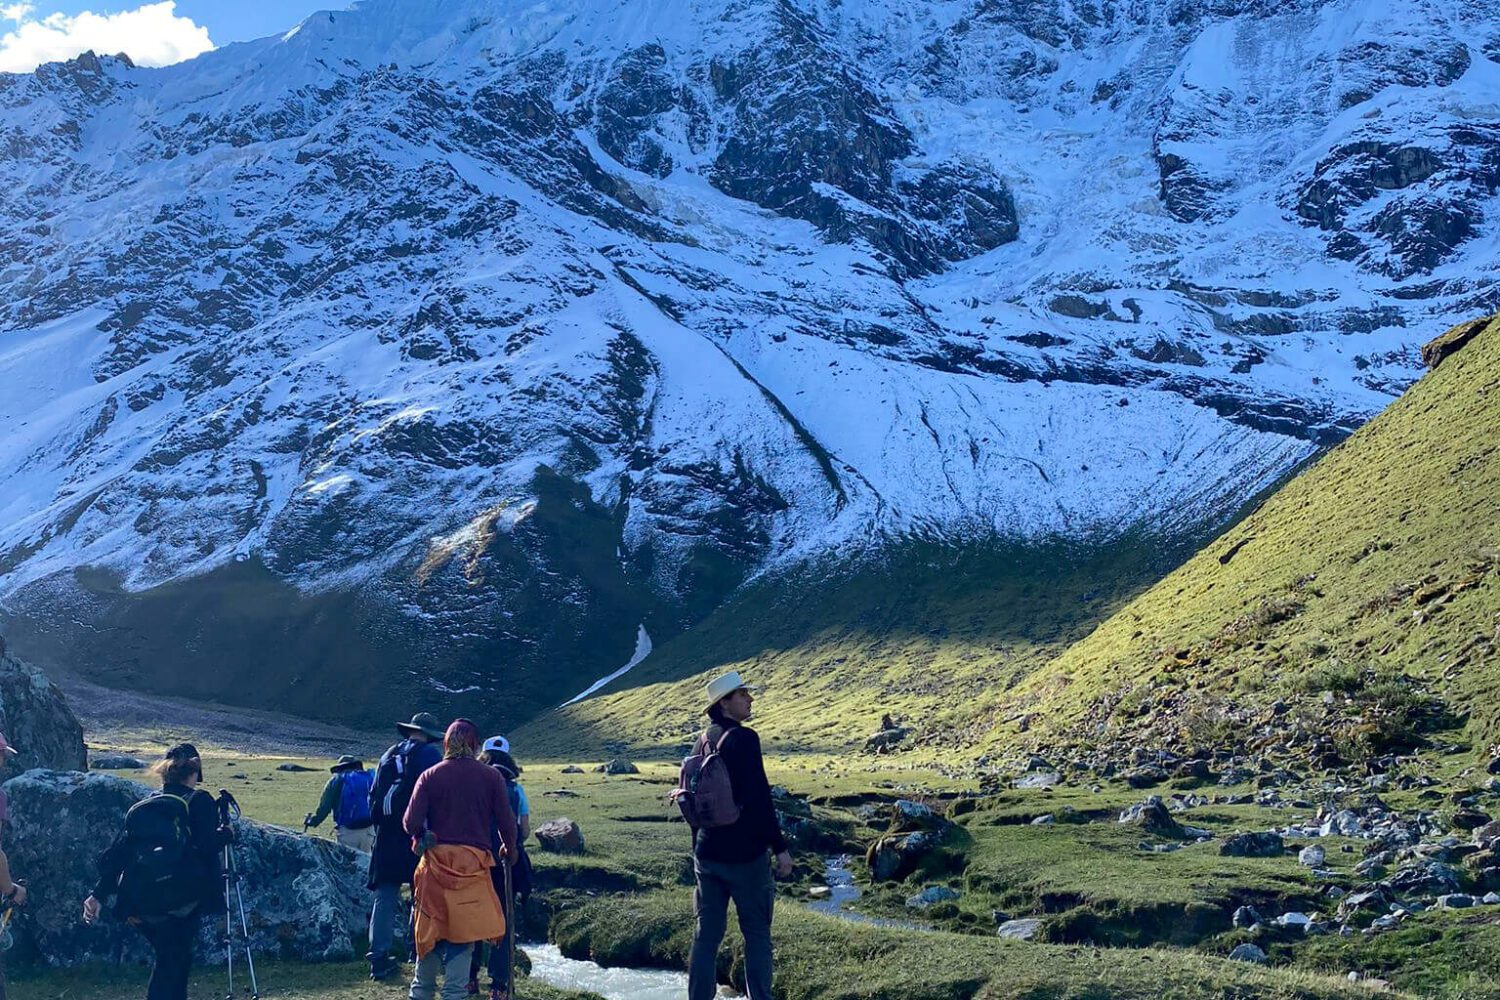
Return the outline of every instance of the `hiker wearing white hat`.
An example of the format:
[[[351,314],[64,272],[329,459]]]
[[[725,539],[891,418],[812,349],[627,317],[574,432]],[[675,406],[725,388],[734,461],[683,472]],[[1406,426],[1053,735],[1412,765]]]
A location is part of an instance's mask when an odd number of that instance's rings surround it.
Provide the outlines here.
[[[735,670],[710,680],[705,691],[710,724],[698,741],[694,754],[721,758],[739,817],[719,825],[702,825],[694,829],[693,856],[696,885],[695,900],[696,924],[689,971],[689,1000],[712,1000],[717,991],[716,972],[718,949],[726,929],[728,902],[734,901],[745,942],[745,972],[749,1000],[772,1000],[772,949],[770,932],[775,892],[770,855],[774,854],[775,877],[786,878],[792,873],[792,859],[779,826],[765,771],[759,736],[745,724],[752,716],[754,689]]]

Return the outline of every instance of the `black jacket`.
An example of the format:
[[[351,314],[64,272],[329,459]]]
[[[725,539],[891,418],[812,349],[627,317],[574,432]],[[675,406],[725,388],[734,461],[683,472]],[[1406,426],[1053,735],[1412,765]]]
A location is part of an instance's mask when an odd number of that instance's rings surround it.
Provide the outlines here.
[[[162,787],[162,793],[178,796],[188,802],[189,845],[200,883],[199,914],[222,913],[223,897],[221,854],[224,838],[219,829],[218,809],[212,795],[201,789],[190,789],[184,785],[169,783]],[[97,859],[98,879],[92,891],[93,895],[103,903],[116,895],[120,879],[132,857],[123,828],[111,844]]]
[[[411,847],[411,839],[402,826],[401,809],[394,815],[385,815],[378,801],[385,792],[379,780],[380,767],[377,767],[377,780],[371,791],[373,824],[377,832],[368,870],[367,886],[372,890],[383,884],[411,884],[418,861]],[[414,785],[416,777],[442,760],[442,746],[434,741],[411,747],[408,763],[411,769],[410,782]],[[389,748],[380,760],[382,765],[393,755],[406,752],[408,741],[402,741]]]
[[[713,746],[726,733],[719,750],[729,772],[736,802],[742,811],[739,820],[727,826],[700,829],[695,834],[694,853],[699,859],[727,863],[742,863],[765,857],[768,850],[778,854],[788,848],[780,829],[764,768],[759,738],[755,731],[730,720],[708,726],[706,734],[708,742]]]

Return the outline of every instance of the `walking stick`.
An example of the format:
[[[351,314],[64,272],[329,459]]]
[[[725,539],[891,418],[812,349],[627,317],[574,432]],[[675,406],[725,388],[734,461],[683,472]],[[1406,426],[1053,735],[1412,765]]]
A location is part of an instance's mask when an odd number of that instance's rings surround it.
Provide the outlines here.
[[[516,928],[514,899],[511,866],[508,855],[503,861],[506,902],[507,938],[507,982],[510,996],[514,998],[517,992],[514,980]]]

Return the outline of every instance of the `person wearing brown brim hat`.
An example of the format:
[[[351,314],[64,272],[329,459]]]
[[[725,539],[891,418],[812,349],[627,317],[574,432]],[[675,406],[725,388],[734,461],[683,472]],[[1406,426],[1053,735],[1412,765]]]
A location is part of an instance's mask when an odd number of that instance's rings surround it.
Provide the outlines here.
[[[770,861],[774,854],[775,877],[786,878],[792,873],[792,858],[779,825],[765,772],[759,736],[745,724],[751,719],[754,689],[735,670],[712,679],[704,688],[710,724],[701,736],[694,754],[718,753],[727,771],[740,818],[724,825],[699,827],[692,832],[696,923],[689,968],[688,1000],[713,1000],[717,992],[717,953],[726,929],[728,903],[733,900],[745,939],[744,958],[748,1000],[772,1000],[772,952],[770,932],[775,891]]]
[[[396,723],[396,729],[402,736],[410,738],[422,735],[426,737],[429,742],[440,742],[444,739],[445,729],[436,717],[432,713],[421,712],[414,715],[409,723]]]
[[[376,769],[369,799],[375,834],[369,870],[368,887],[375,892],[369,928],[371,978],[378,981],[392,976],[400,967],[391,954],[399,914],[401,885],[410,886],[418,863],[409,837],[402,828],[402,819],[419,775],[442,760],[444,728],[433,714],[419,711],[408,722],[395,724],[402,739],[383,754]]]
[[[362,760],[345,753],[330,769],[332,776],[325,785],[316,811],[307,815],[304,820],[304,830],[316,828],[332,813],[335,825],[335,839],[341,844],[367,854],[372,852],[375,839],[375,830],[369,804],[370,793],[374,780],[373,773],[365,769]]]

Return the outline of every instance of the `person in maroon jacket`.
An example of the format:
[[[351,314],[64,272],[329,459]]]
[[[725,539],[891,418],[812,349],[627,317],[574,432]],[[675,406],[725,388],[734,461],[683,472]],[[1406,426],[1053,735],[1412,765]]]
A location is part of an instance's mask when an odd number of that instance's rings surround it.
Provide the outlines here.
[[[745,943],[745,968],[749,1000],[772,1000],[772,949],[770,932],[775,891],[770,860],[774,854],[775,877],[786,878],[792,873],[792,859],[780,828],[765,771],[758,734],[744,724],[752,717],[752,690],[736,672],[730,672],[707,684],[709,726],[706,735],[707,745],[716,747],[726,765],[741,818],[730,825],[697,829],[694,836],[695,908],[696,924],[689,969],[689,1000],[712,1000],[718,990],[715,975],[718,949],[726,929],[728,903],[734,901]]]
[[[446,730],[443,761],[420,774],[403,818],[404,829],[424,851],[439,845],[457,845],[476,848],[488,854],[494,851],[494,835],[498,833],[500,848],[498,863],[507,864],[518,854],[517,825],[510,803],[508,785],[498,771],[476,759],[480,744],[477,728],[467,719],[456,719]],[[440,941],[435,949],[420,958],[410,990],[411,1000],[433,1000],[439,970],[444,975],[444,999],[464,994],[474,940]],[[492,987],[491,1000],[509,1000],[499,987]]]

